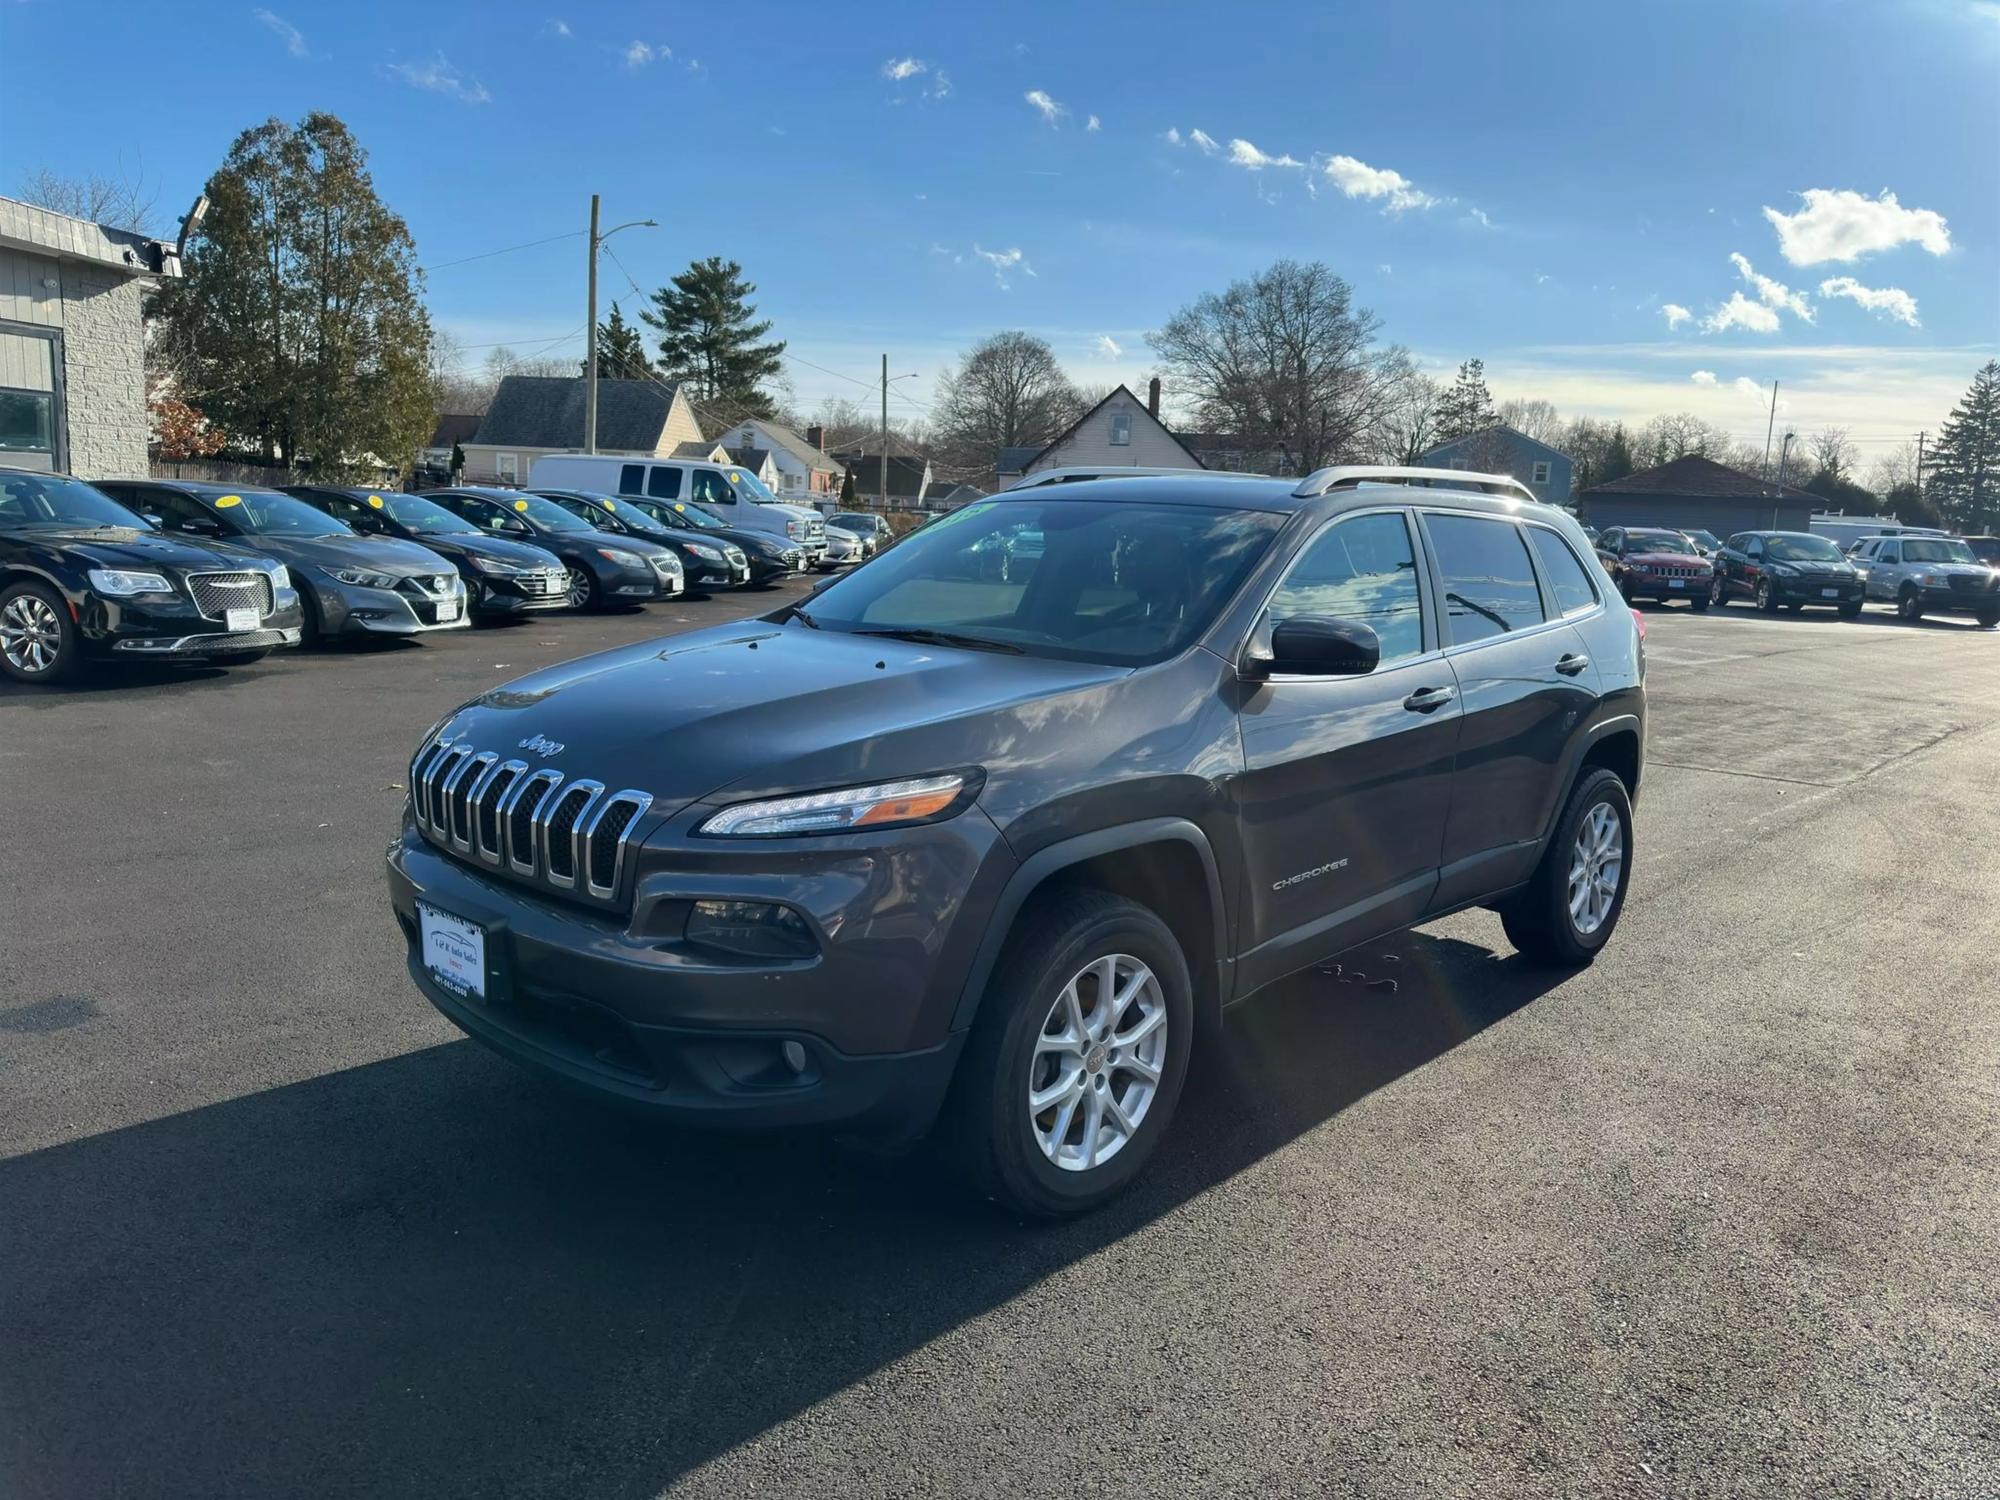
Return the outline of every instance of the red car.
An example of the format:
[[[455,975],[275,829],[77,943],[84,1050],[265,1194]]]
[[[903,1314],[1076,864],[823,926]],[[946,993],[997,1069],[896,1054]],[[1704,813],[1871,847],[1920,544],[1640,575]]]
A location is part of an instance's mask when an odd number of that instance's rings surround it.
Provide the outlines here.
[[[1660,528],[1606,528],[1595,540],[1600,559],[1627,603],[1649,598],[1662,602],[1684,598],[1696,612],[1707,610],[1711,601],[1712,564],[1700,554],[1694,543],[1682,532]]]

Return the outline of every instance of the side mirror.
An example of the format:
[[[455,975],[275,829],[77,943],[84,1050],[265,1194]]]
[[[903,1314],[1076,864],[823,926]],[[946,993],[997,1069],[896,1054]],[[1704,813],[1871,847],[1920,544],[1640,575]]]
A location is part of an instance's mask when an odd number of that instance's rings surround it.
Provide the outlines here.
[[[1312,616],[1297,616],[1274,625],[1268,652],[1258,649],[1245,656],[1244,675],[1259,679],[1278,674],[1322,676],[1367,675],[1380,663],[1380,640],[1373,628],[1359,622]]]
[[[177,530],[187,534],[210,537],[221,537],[224,533],[224,528],[220,522],[208,517],[189,516],[178,522]]]
[[[140,518],[156,529],[164,529],[164,521],[161,515],[151,512],[142,512]]]

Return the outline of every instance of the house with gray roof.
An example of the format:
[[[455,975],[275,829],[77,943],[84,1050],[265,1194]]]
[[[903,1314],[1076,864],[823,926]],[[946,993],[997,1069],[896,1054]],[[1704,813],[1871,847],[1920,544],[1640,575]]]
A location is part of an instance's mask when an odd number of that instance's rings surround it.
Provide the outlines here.
[[[149,429],[143,363],[142,303],[149,284],[181,274],[174,245],[0,196],[0,463],[41,470],[66,470],[87,478],[146,474]]]
[[[1197,471],[1205,467],[1202,459],[1160,421],[1158,414],[1159,381],[1152,382],[1150,402],[1143,402],[1121,383],[1048,444],[1038,449],[1013,447],[999,449],[995,476],[1002,487],[1022,476],[1054,468],[1071,466],[1181,468]]]
[[[1525,484],[1540,500],[1560,507],[1570,504],[1573,466],[1569,455],[1506,424],[1499,423],[1439,444],[1424,453],[1419,462],[1421,466],[1510,475]]]
[[[472,440],[462,444],[467,463],[461,483],[525,484],[537,456],[584,451],[585,381],[582,377],[504,376]],[[596,452],[615,456],[666,457],[682,443],[700,441],[703,435],[685,394],[677,384],[646,380],[599,379]]]
[[[1807,491],[1750,474],[1698,455],[1686,455],[1669,463],[1594,486],[1578,495],[1578,513],[1595,526],[1649,526],[1676,529],[1704,529],[1724,539],[1737,531],[1756,529],[1805,531],[1822,500]]]
[[[749,417],[728,424],[719,420],[717,414],[711,410],[700,412],[705,430],[716,436],[737,462],[748,468],[757,468],[740,455],[754,451],[767,453],[775,479],[766,478],[764,482],[784,499],[810,505],[823,498],[837,496],[843,471],[842,465],[811,440],[811,433],[803,434],[773,420]]]

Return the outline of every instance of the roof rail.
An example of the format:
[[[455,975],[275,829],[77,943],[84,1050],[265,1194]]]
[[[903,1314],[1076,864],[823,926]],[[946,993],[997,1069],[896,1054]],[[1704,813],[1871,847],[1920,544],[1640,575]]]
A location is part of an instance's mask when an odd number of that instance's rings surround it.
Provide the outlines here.
[[[1178,476],[1247,479],[1268,479],[1266,475],[1177,467],[1086,465],[1058,467],[1026,474],[1007,486],[1002,492],[1066,483],[1109,478]]]
[[[1328,467],[1316,471],[1303,480],[1292,493],[1297,498],[1313,498],[1338,488],[1348,488],[1364,483],[1402,484],[1476,491],[1540,503],[1531,490],[1519,480],[1507,475],[1410,466],[1362,465]]]

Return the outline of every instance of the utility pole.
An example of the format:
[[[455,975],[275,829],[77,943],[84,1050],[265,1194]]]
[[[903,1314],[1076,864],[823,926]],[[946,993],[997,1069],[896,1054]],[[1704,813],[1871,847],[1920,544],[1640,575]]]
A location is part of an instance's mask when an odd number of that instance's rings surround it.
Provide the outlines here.
[[[881,374],[881,420],[880,493],[879,502],[882,510],[886,513],[888,509],[888,419],[887,414],[888,358],[886,352],[882,355]]]
[[[1767,421],[1767,440],[1764,458],[1764,468],[1767,476],[1770,470],[1769,453],[1775,421],[1775,413],[1779,381],[1774,378],[1769,417]]]
[[[1917,433],[1917,452],[1915,472],[1913,476],[1917,491],[1919,500],[1923,499],[1923,458],[1927,435],[1927,430]]]
[[[1779,529],[1780,508],[1782,504],[1786,463],[1790,444],[1796,436],[1795,432],[1788,430],[1783,439],[1776,482],[1777,489],[1773,512],[1772,530]]]
[[[599,240],[600,195],[593,193],[591,197],[588,239],[587,310],[587,336],[585,423],[583,450],[585,454],[595,454],[597,449],[598,373],[597,333],[597,256]]]

